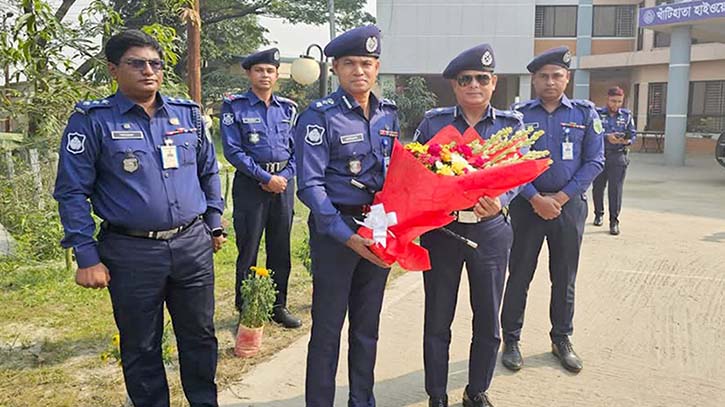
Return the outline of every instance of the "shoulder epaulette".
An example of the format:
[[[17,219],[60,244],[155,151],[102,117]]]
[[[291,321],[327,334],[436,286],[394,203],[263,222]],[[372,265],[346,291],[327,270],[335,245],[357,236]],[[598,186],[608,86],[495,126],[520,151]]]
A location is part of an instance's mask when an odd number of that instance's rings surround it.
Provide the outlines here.
[[[427,118],[435,117],[436,116],[450,114],[454,114],[456,109],[455,107],[441,107],[432,109],[426,111],[424,116]]]
[[[512,104],[511,106],[511,110],[517,111],[522,108],[526,107],[533,103],[536,100],[532,99],[531,100],[523,101],[516,103]]]
[[[625,113],[630,115],[632,114],[631,110],[625,108],[621,108],[621,110]]]
[[[319,99],[312,102],[309,107],[310,109],[321,112],[330,109],[338,103],[334,99],[330,97],[325,98]]]
[[[171,104],[189,106],[199,107],[199,106],[195,101],[187,99],[173,97],[169,97],[165,100]]]
[[[111,107],[111,102],[106,98],[102,99],[90,100],[82,101],[78,102],[75,106],[75,111],[83,114],[87,114],[93,109],[103,107]]]
[[[589,100],[581,99],[572,99],[571,102],[575,105],[592,109],[596,109],[596,107],[594,103]]]
[[[495,109],[494,107],[494,113],[498,116],[520,120],[523,118],[523,114],[515,110],[505,110]]]
[[[296,108],[298,107],[298,105],[294,100],[284,97],[280,96],[276,96],[279,101],[281,102],[288,103],[292,105]]]
[[[397,109],[397,105],[395,101],[391,99],[383,98],[381,99],[380,100],[380,104],[383,106],[387,106]]]
[[[248,99],[246,94],[229,94],[224,96],[223,101],[225,103],[230,103],[236,100],[244,99]]]

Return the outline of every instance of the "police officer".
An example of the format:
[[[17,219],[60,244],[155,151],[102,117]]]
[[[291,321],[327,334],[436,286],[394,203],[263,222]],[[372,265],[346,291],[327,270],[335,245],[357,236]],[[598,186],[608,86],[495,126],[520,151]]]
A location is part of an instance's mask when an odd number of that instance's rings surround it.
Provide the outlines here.
[[[632,113],[627,109],[622,108],[624,97],[624,91],[619,87],[613,87],[608,90],[607,106],[598,109],[604,130],[605,163],[603,172],[598,175],[593,183],[593,193],[595,212],[594,226],[599,226],[603,224],[604,207],[603,202],[604,190],[609,183],[607,194],[608,198],[610,234],[616,235],[620,233],[618,216],[621,210],[623,188],[623,184],[629,162],[629,147],[637,136]]]
[[[355,232],[358,228],[354,219],[360,220],[373,200],[373,192],[382,189],[385,168],[391,153],[393,141],[399,132],[399,123],[395,105],[390,101],[378,98],[371,92],[379,72],[380,32],[376,26],[370,25],[353,29],[335,38],[324,49],[325,55],[333,58],[333,70],[341,83],[337,91],[322,99],[315,101],[301,114],[295,130],[299,198],[310,208],[309,227],[313,278],[312,327],[307,360],[306,389],[306,407],[332,407],[334,402],[335,378],[339,356],[340,336],[346,312],[349,320],[349,407],[375,407],[373,390],[379,319],[389,267],[369,250],[372,240],[363,238]]]
[[[470,300],[473,311],[473,332],[469,360],[469,382],[463,394],[463,406],[468,407],[492,406],[486,392],[492,382],[500,340],[499,314],[507,261],[513,238],[511,227],[501,210],[517,192],[510,192],[499,197],[481,197],[473,208],[456,213],[456,220],[447,228],[478,243],[478,249],[473,249],[436,229],[421,236],[421,245],[429,250],[432,269],[423,274],[425,293],[424,359],[425,367],[425,385],[430,407],[447,407],[448,356],[451,337],[450,327],[454,317],[463,264],[466,265],[470,288]],[[425,144],[442,128],[452,125],[462,134],[471,126],[484,140],[503,128],[510,127],[518,131],[522,126],[520,113],[494,109],[489,103],[498,79],[494,73],[495,63],[493,50],[489,44],[482,44],[462,52],[451,61],[443,72],[443,77],[450,81],[458,106],[433,109],[426,113],[415,134],[415,140]]]
[[[292,126],[296,113],[296,102],[272,93],[278,77],[279,51],[275,48],[251,54],[241,63],[252,86],[246,93],[230,96],[224,99],[221,124],[222,144],[225,157],[236,169],[233,187],[234,210],[233,214],[237,248],[235,304],[240,311],[243,305],[240,289],[243,281],[248,275],[251,267],[256,265],[258,252],[263,231],[266,231],[266,267],[272,270],[277,292],[272,319],[287,328],[299,328],[302,322],[290,313],[286,307],[287,289],[291,266],[290,255],[290,234],[292,225],[294,201],[294,176],[295,170]]]
[[[62,246],[74,249],[78,265],[75,281],[81,286],[95,288],[108,287],[119,333],[122,364],[128,395],[136,406],[169,406],[168,387],[161,354],[165,302],[171,316],[178,345],[182,385],[191,406],[217,406],[215,375],[217,360],[217,342],[213,325],[214,303],[213,251],[219,250],[224,240],[221,219],[223,205],[214,146],[206,136],[199,105],[191,101],[163,96],[158,92],[163,80],[163,50],[155,39],[138,30],[128,30],[110,38],[105,47],[108,69],[118,85],[118,91],[105,99],[81,102],[77,105],[62,137],[58,173],[54,192],[65,233]],[[97,243],[94,239],[95,224],[91,214],[91,204],[95,214],[103,220]]]
[[[585,192],[603,166],[602,124],[593,104],[589,101],[568,99],[564,93],[570,78],[569,66],[571,58],[569,51],[565,46],[549,50],[534,58],[527,67],[531,76],[537,98],[515,105],[515,109],[524,115],[524,124],[546,132],[531,148],[535,150],[549,150],[553,163],[550,168],[531,183],[523,187],[518,197],[513,200],[510,207],[514,237],[509,263],[509,275],[505,292],[502,313],[502,326],[505,344],[502,359],[503,365],[512,370],[519,370],[523,363],[519,345],[528,289],[533,276],[544,238],[549,246],[551,290],[550,308],[552,352],[559,358],[564,368],[577,373],[582,369],[582,362],[574,351],[569,338],[573,331],[574,293],[576,276],[587,208]]]

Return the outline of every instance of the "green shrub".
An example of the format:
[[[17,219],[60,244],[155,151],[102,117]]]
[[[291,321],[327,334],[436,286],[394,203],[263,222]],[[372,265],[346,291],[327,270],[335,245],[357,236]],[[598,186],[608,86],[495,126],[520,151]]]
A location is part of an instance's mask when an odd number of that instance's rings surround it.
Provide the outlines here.
[[[243,281],[240,289],[244,304],[240,318],[240,323],[245,326],[251,328],[255,328],[262,327],[266,322],[270,320],[277,292],[275,284],[271,277],[272,271],[266,269],[261,267],[251,267],[252,273]]]

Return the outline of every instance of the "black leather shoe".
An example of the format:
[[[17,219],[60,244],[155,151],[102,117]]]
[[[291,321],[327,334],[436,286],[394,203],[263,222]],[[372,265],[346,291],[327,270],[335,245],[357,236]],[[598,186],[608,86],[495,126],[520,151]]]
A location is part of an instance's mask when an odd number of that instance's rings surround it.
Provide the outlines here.
[[[582,361],[574,351],[571,343],[568,338],[556,343],[552,343],[552,352],[560,361],[563,367],[570,372],[577,373],[581,371],[583,367]]]
[[[520,370],[523,364],[523,360],[520,349],[518,340],[513,342],[505,343],[504,348],[501,359],[504,366],[512,371],[516,371]]]
[[[470,397],[467,390],[468,388],[467,386],[463,394],[463,407],[494,407],[488,398],[487,393],[485,392],[481,392],[477,394],[473,397]]]
[[[300,319],[291,314],[289,310],[285,307],[281,306],[276,306],[273,310],[272,320],[277,323],[287,328],[299,328],[302,324]]]
[[[603,216],[601,215],[595,215],[595,217],[593,223],[594,226],[602,226],[603,224]]]
[[[619,225],[618,223],[610,223],[610,234],[615,236],[620,234],[620,230]]]
[[[446,394],[445,396],[441,397],[431,397],[429,400],[429,407],[448,407],[448,398]]]

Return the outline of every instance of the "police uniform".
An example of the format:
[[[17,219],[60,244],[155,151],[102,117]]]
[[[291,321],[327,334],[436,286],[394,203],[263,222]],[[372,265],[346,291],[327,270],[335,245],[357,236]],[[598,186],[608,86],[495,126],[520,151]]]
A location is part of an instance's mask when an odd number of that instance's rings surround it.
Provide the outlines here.
[[[603,147],[601,122],[593,104],[586,100],[570,100],[563,94],[559,106],[554,112],[549,113],[538,98],[514,105],[514,109],[523,114],[524,126],[545,131],[544,135],[532,146],[532,150],[549,150],[553,163],[550,168],[531,183],[523,187],[518,197],[513,200],[510,207],[514,237],[509,263],[509,271],[502,311],[502,324],[504,339],[507,344],[519,342],[529,285],[532,280],[543,241],[547,240],[550,258],[549,263],[551,284],[550,317],[552,326],[550,337],[554,344],[569,343],[568,337],[573,333],[574,291],[581,243],[587,211],[585,192],[603,166]],[[529,201],[535,194],[552,195],[560,191],[564,192],[570,199],[561,209],[561,215],[552,220],[544,220],[535,213]],[[532,74],[548,63],[568,68],[570,59],[568,49],[562,47],[549,50],[533,59],[527,68]]]
[[[290,255],[290,234],[292,225],[294,201],[294,176],[295,172],[293,134],[293,123],[297,110],[296,102],[273,94],[269,106],[250,89],[247,93],[232,95],[224,99],[221,114],[221,125],[222,144],[225,157],[236,169],[232,191],[234,206],[233,216],[237,248],[235,303],[239,310],[243,305],[240,290],[243,280],[248,276],[250,267],[256,265],[258,252],[263,231],[266,231],[265,241],[267,254],[266,267],[274,271],[273,277],[277,290],[275,307],[286,307],[287,289],[291,266]],[[276,48],[249,55],[242,64],[245,70],[256,64],[279,65],[279,53]],[[287,188],[279,194],[264,191],[260,184],[267,184],[274,174],[288,180]]]
[[[608,201],[610,229],[618,225],[619,221],[618,217],[621,209],[622,200],[623,184],[629,162],[628,154],[629,150],[628,146],[633,143],[636,136],[636,131],[632,113],[627,109],[621,108],[614,114],[610,113],[608,107],[597,108],[604,130],[605,163],[603,172],[598,175],[593,183],[594,214],[600,219],[604,214],[604,207],[603,203],[604,191],[608,184]],[[610,143],[606,135],[610,133],[624,133],[629,141],[627,145]]]
[[[369,121],[356,101],[343,87],[328,96],[313,102],[300,116],[295,129],[295,139],[299,199],[311,209],[308,222],[313,276],[312,326],[307,359],[306,390],[306,407],[330,407],[334,404],[335,378],[339,356],[340,336],[346,312],[349,320],[349,407],[375,406],[373,373],[376,353],[380,312],[389,269],[383,269],[364,259],[344,244],[359,229],[353,218],[361,219],[367,205],[372,204],[374,191],[381,190],[384,179],[384,168],[392,151],[392,144],[400,129],[394,102],[369,95]],[[354,29],[339,36],[327,45],[324,52],[328,57],[357,56],[379,57],[380,51],[380,33],[377,27],[371,25]],[[353,179],[365,188],[353,186]]]
[[[214,379],[217,360],[217,342],[213,325],[214,303],[213,251],[210,230],[219,228],[223,209],[217,163],[213,145],[206,137],[199,107],[194,102],[157,95],[157,109],[153,117],[119,91],[106,99],[82,102],[77,105],[62,137],[59,164],[54,196],[57,200],[65,235],[61,245],[74,248],[79,268],[86,268],[102,262],[110,271],[109,289],[116,323],[120,334],[122,365],[129,396],[136,406],[169,406],[167,381],[161,355],[161,340],[164,326],[163,309],[165,302],[172,318],[178,345],[182,384],[189,402],[195,406],[217,406]],[[97,243],[94,238],[95,225],[90,207],[103,221]]]
[[[470,210],[457,212],[457,219],[446,228],[479,244],[476,250],[436,229],[421,236],[421,245],[429,251],[432,269],[423,273],[425,293],[424,360],[426,391],[433,402],[447,399],[448,368],[451,333],[450,327],[454,317],[462,270],[465,263],[470,287],[470,301],[473,312],[473,330],[469,360],[469,379],[466,391],[468,398],[472,399],[489,388],[494,372],[500,340],[499,314],[506,268],[513,237],[509,220],[502,214],[497,214],[485,219],[480,219]],[[426,143],[445,127],[452,124],[462,135],[469,127],[461,108],[457,106],[432,109],[426,113],[415,134],[416,141]],[[458,73],[464,70],[493,71],[495,64],[492,48],[487,44],[482,44],[463,52],[451,61],[442,75],[448,79],[455,79]],[[516,112],[496,109],[489,105],[481,119],[472,126],[484,140],[504,128],[511,127],[516,131],[522,128],[521,116]],[[516,194],[516,189],[500,196],[501,205],[505,207]]]

